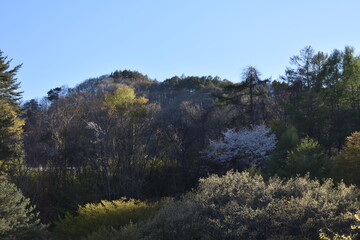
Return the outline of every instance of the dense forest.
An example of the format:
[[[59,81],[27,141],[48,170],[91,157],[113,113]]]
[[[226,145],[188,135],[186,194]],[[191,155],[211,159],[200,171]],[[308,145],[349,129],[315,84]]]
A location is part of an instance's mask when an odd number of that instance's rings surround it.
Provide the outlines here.
[[[0,52],[0,239],[358,239],[360,224],[360,120],[360,58],[351,47],[329,53],[317,52],[308,45],[292,58],[282,77],[276,80],[263,78],[259,69],[251,66],[245,68],[239,83],[211,76],[175,76],[160,83],[137,71],[117,70],[109,74],[86,80],[72,88],[61,86],[49,90],[44,98],[21,102],[20,84],[15,76],[22,66],[10,67],[11,60]]]

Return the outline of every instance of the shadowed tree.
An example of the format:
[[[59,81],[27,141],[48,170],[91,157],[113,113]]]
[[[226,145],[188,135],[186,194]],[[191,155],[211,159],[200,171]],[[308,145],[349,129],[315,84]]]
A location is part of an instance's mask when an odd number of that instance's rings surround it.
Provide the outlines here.
[[[256,68],[251,66],[247,68],[246,68],[243,73],[243,77],[245,80],[244,85],[248,90],[250,92],[248,92],[250,100],[249,105],[249,109],[251,124],[256,124],[254,104],[255,104],[254,99],[255,96],[259,96],[263,94],[262,88],[258,88],[262,85],[263,85],[269,81],[268,79],[264,80],[260,80],[260,74]]]
[[[360,167],[360,132],[353,132],[350,136],[346,138],[346,143],[338,154],[335,158],[334,165],[334,173],[335,177],[339,179],[343,179],[346,183],[351,184],[356,184],[360,187],[360,177],[359,173]]]
[[[242,114],[246,113],[249,117],[249,120],[245,120],[243,124],[248,125],[261,124],[263,121],[260,120],[260,114],[255,114],[258,112],[262,112],[264,118],[265,112],[265,101],[260,97],[265,96],[266,90],[265,86],[269,79],[261,80],[259,71],[255,67],[251,66],[244,70],[242,75],[243,79],[243,82],[236,84],[228,84],[223,87],[224,93],[221,95],[217,96],[218,100],[218,105],[221,106],[232,104],[238,107],[240,110],[244,109],[246,110]],[[260,110],[256,108],[262,108]]]

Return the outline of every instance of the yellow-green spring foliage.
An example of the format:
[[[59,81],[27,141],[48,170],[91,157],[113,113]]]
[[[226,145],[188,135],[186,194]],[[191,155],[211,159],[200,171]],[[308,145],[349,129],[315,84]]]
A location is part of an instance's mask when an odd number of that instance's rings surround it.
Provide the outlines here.
[[[347,137],[346,142],[339,153],[335,158],[334,166],[335,172],[335,176],[340,179],[342,179],[347,183],[356,184],[360,187],[360,132],[355,132],[350,135],[352,136]]]
[[[141,97],[136,97],[135,90],[127,86],[124,86],[119,88],[115,91],[113,95],[106,95],[104,103],[104,106],[108,108],[108,110],[111,115],[118,114],[124,116],[136,117],[140,117],[146,115],[146,110],[145,105],[148,101],[148,99]]]
[[[163,203],[162,201],[158,202],[150,203],[132,199],[120,198],[122,199],[111,201],[106,201],[104,200],[99,203],[90,203],[79,207],[77,214],[75,216],[68,214],[56,224],[54,232],[57,236],[73,239],[77,239],[80,237],[84,237],[93,232],[95,232],[103,227],[112,227],[117,229],[130,223],[136,223],[147,219],[153,216],[158,210]]]

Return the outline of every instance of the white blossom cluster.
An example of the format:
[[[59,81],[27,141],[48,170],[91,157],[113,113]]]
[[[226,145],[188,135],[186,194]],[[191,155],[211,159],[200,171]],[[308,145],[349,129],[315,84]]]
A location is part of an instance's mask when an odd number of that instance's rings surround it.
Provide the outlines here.
[[[230,129],[223,133],[223,140],[216,141],[211,139],[209,146],[208,151],[204,152],[205,156],[215,161],[226,164],[232,161],[240,161],[247,165],[260,165],[262,161],[266,159],[269,152],[275,148],[277,141],[275,135],[270,132],[271,130],[263,125],[258,125],[251,128],[245,128],[238,131]]]
[[[87,124],[86,128],[94,131],[94,134],[95,140],[90,141],[95,144],[100,143],[104,134],[106,133],[104,131],[97,123],[93,122],[86,122]]]

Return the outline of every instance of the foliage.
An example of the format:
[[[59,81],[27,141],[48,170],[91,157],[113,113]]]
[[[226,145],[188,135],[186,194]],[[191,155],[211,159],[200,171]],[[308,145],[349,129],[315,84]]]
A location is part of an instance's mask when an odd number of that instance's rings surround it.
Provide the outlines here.
[[[185,197],[180,200],[171,202],[167,204],[162,208],[159,211],[154,218],[150,219],[139,227],[139,228],[144,239],[148,240],[157,239],[172,239],[176,240],[187,239],[211,239],[209,234],[204,227],[203,220],[200,215],[199,207],[196,203],[189,200]]]
[[[254,98],[256,95],[260,95],[264,94],[264,93],[263,89],[259,86],[265,85],[265,83],[269,81],[267,80],[260,80],[259,75],[260,77],[260,74],[256,68],[251,66],[244,70],[243,75],[245,80],[244,85],[249,91],[249,110],[251,118],[250,117],[250,122],[251,124],[255,124],[255,113]]]
[[[204,77],[188,76],[187,77],[183,76],[180,77],[176,76],[172,77],[172,78],[164,80],[164,81],[161,85],[167,88],[174,89],[180,89],[178,90],[185,89],[191,91],[196,91],[201,89],[202,88],[209,87],[224,86],[230,83],[226,80],[221,80],[219,77],[203,76]]]
[[[24,195],[28,196],[33,202],[35,202],[39,211],[42,222],[52,224],[60,218],[58,217],[64,217],[67,212],[74,213],[75,215],[78,205],[83,205],[90,202],[95,202],[105,198],[106,194],[103,193],[104,179],[99,179],[98,175],[91,172],[83,173],[77,173],[72,170],[64,171],[51,167],[43,167],[45,168],[33,169],[28,170],[26,176],[21,179],[21,185]],[[66,177],[62,175],[66,173]]]
[[[288,67],[285,72],[283,79],[288,82],[289,89],[285,95],[286,99],[281,100],[285,108],[286,114],[291,120],[292,124],[302,133],[316,139],[328,149],[335,148],[339,148],[343,142],[343,139],[353,131],[357,130],[360,119],[359,111],[360,107],[359,88],[360,78],[358,67],[359,56],[355,56],[353,48],[347,47],[342,51],[336,49],[330,54],[326,54],[322,52],[317,52],[309,46],[301,50],[299,55],[292,57],[290,60],[292,67]]]
[[[179,174],[177,174],[178,169],[177,165],[179,164],[175,161],[167,160],[158,158],[154,158],[150,160],[145,168],[145,175],[144,192],[145,196],[151,196],[155,194],[157,196],[167,196],[171,193],[173,195],[179,193],[180,190],[179,187],[183,182],[182,178],[179,177]]]
[[[117,229],[130,223],[130,222],[135,223],[145,220],[153,216],[164,202],[157,202],[151,203],[143,202],[138,200],[121,198],[123,199],[111,201],[106,201],[104,200],[97,204],[87,204],[78,208],[77,215],[68,214],[56,224],[54,231],[57,236],[67,237],[69,238],[76,239],[87,236],[90,233],[95,232],[103,227],[111,228],[112,227]]]
[[[7,181],[2,179],[0,182],[0,239],[40,239],[44,226],[40,224],[40,220],[38,218],[38,213],[34,212],[34,207],[30,205],[30,200],[24,197],[21,191],[17,189],[15,185]]]
[[[286,162],[287,154],[296,147],[300,140],[297,131],[297,129],[293,127],[289,127],[282,131],[279,131],[277,135],[279,136],[278,139],[279,139],[275,149],[271,155],[271,157],[266,165],[265,169],[267,173],[269,173],[272,175],[284,176],[288,176],[288,170],[287,172]],[[274,127],[271,128],[274,130]]]
[[[356,184],[360,187],[360,178],[359,174],[360,166],[360,132],[353,132],[350,136],[346,138],[346,142],[344,146],[343,146],[341,150],[335,158],[334,163],[334,175],[339,179],[343,179],[346,183]]]
[[[13,107],[7,104],[4,104],[0,99],[0,175],[5,174],[16,175],[22,166],[23,157],[22,140],[23,130],[24,120],[19,118],[19,115]]]
[[[267,114],[273,110],[267,109],[266,105],[272,104],[267,100],[268,90],[267,85],[268,79],[264,80],[261,80],[259,71],[253,66],[250,66],[243,70],[243,81],[239,83],[233,84],[227,84],[223,86],[223,92],[217,95],[217,105],[220,106],[228,105],[232,105],[240,111],[243,112],[243,116],[245,118],[243,124],[247,125],[249,124],[253,125],[262,123],[269,120]]]
[[[59,96],[61,92],[63,89],[61,87],[57,87],[57,88],[52,89],[47,92],[48,97],[45,97],[50,101],[54,101],[59,99]]]
[[[15,76],[21,66],[20,64],[12,69],[10,67],[11,60],[7,60],[7,56],[3,56],[3,53],[0,49],[0,175],[8,174],[12,175],[16,175],[22,166],[23,157],[22,138],[24,121],[19,116],[21,111],[20,110],[19,102],[22,92],[19,91],[20,85]]]
[[[126,116],[128,115],[133,116],[140,116],[146,114],[146,109],[142,106],[147,103],[148,99],[147,99],[143,97],[136,97],[135,92],[132,88],[125,86],[124,87],[118,88],[113,95],[107,95],[105,98],[105,103],[104,103],[109,109],[110,114],[115,114],[115,113]]]
[[[360,212],[355,213],[357,214],[353,214],[353,218],[356,220],[356,224],[350,226],[351,231],[350,235],[347,235],[339,233],[335,233],[327,228],[325,232],[325,230],[321,229],[320,234],[320,239],[327,240],[353,240],[358,239],[360,231]],[[327,232],[329,233],[324,233]]]
[[[136,225],[135,225],[131,223],[130,224],[120,227],[120,229],[115,229],[111,227],[103,227],[98,230],[98,231],[94,232],[87,237],[86,240],[104,240],[102,239],[111,240],[136,240],[140,239],[141,234],[139,230]]]
[[[12,69],[8,69],[10,68],[10,64],[12,60],[8,60],[8,56],[3,56],[3,53],[0,49],[0,99],[3,101],[7,102],[11,105],[16,106],[18,106],[18,102],[21,98],[21,93],[23,93],[19,91],[20,83],[16,82],[17,79],[15,78],[16,74],[21,67],[21,65],[18,65]]]
[[[210,141],[209,147],[209,151],[203,153],[204,155],[228,167],[234,167],[255,165],[259,166],[267,159],[268,153],[274,149],[277,141],[275,135],[270,133],[270,130],[263,125],[255,126],[249,129],[245,128],[239,131],[232,129],[230,129],[223,133],[225,139],[218,141]]]
[[[259,175],[252,176],[247,172],[228,172],[224,177],[213,175],[205,179],[201,179],[198,187],[178,201],[166,206],[150,221],[143,228],[144,239],[318,239],[320,229],[326,228],[336,232],[346,233],[349,226],[355,222],[352,214],[356,213],[360,207],[358,200],[359,190],[352,186],[347,187],[342,183],[336,185],[330,180],[325,180],[322,184],[317,180],[311,180],[308,176],[292,178],[286,181],[274,176],[266,181]]]
[[[330,164],[329,159],[321,145],[316,141],[308,137],[302,139],[300,143],[296,146],[294,150],[289,151],[287,157],[286,161],[286,165],[287,175],[290,176],[300,175],[303,176],[308,173],[309,173],[311,177],[323,178],[328,176],[330,168]]]
[[[283,80],[268,82],[260,79],[258,71],[254,67],[245,68],[242,83],[234,83],[214,77],[175,77],[159,82],[135,71],[124,70],[87,80],[72,89],[55,88],[49,91],[48,98],[33,100],[24,104],[23,120],[19,119],[17,88],[13,90],[13,105],[0,103],[0,115],[4,116],[0,127],[0,151],[7,159],[0,157],[0,161],[7,163],[6,171],[17,168],[22,161],[22,124],[25,119],[24,133],[25,163],[33,168],[18,180],[25,195],[33,200],[39,208],[43,221],[50,222],[68,211],[74,213],[79,205],[104,199],[117,199],[122,196],[139,199],[158,199],[164,196],[178,196],[194,187],[199,177],[203,177],[210,172],[224,173],[228,168],[245,169],[253,161],[271,174],[290,176],[286,162],[289,154],[294,151],[300,138],[307,136],[318,141],[329,155],[335,154],[344,143],[345,137],[359,129],[360,115],[360,59],[350,46],[342,50],[335,50],[329,54],[318,52],[307,46],[299,55],[291,58],[290,67],[286,69]],[[202,158],[201,151],[207,147],[210,139],[220,143],[219,136],[228,129],[239,129],[252,124],[265,124],[271,127],[279,142],[274,150],[266,153],[265,158],[241,153],[227,162],[214,161],[217,156]],[[18,85],[14,79],[18,67],[11,70],[13,84]],[[333,169],[340,179],[341,168],[340,164]],[[11,138],[8,130],[10,125],[16,127]]]
[[[280,137],[276,148],[276,151],[283,153],[293,149],[300,141],[297,131],[298,130],[294,127],[288,127]]]

